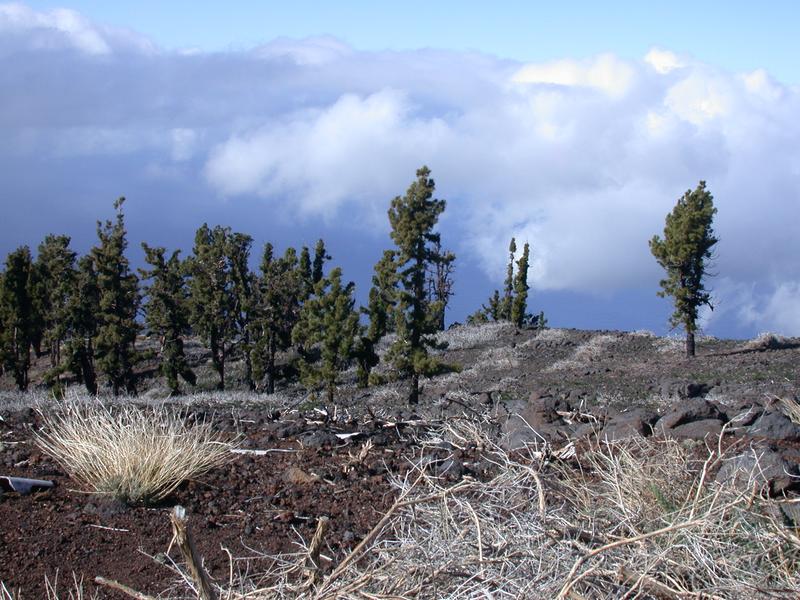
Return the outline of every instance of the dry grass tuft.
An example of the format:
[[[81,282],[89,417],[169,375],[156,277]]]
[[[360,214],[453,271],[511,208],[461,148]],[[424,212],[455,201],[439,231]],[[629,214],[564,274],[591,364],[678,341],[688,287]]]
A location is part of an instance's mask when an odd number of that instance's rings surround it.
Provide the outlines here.
[[[300,576],[305,553],[276,558],[275,569],[258,585],[237,585],[230,597],[239,600],[265,600],[269,598],[303,598],[325,600],[340,598],[527,598],[536,599],[589,598],[771,598],[800,596],[800,538],[776,516],[777,501],[713,482],[712,474],[721,457],[718,448],[649,439],[606,444],[570,459],[581,467],[560,460],[546,448],[510,456],[499,448],[473,423],[449,424],[435,435],[458,447],[473,445],[484,450],[483,459],[494,463],[496,476],[486,482],[467,478],[452,486],[432,475],[422,460],[403,478],[395,481],[399,498],[372,533],[326,577],[311,585]]]
[[[233,459],[232,444],[213,431],[211,424],[205,421],[191,422],[185,417],[163,407],[139,408],[128,406],[113,409],[98,403],[66,404],[62,410],[43,414],[43,430],[35,434],[35,443],[47,454],[53,458],[76,480],[93,492],[110,495],[129,504],[147,504],[157,502],[170,494],[184,481],[198,476]]]
[[[593,361],[598,360],[608,353],[608,348],[619,339],[615,335],[601,334],[596,335],[586,342],[578,346],[572,356],[555,362],[545,369],[547,372],[551,372],[569,369],[575,369],[583,367]]]

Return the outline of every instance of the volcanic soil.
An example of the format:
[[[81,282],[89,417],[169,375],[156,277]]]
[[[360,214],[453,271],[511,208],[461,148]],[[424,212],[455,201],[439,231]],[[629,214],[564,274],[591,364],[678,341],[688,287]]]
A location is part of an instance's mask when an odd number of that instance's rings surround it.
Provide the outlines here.
[[[476,327],[456,327],[440,336],[450,346],[441,352],[444,373],[425,381],[419,406],[407,407],[402,380],[363,390],[355,387],[353,371],[346,373],[335,407],[327,406],[295,384],[284,385],[273,398],[262,394],[204,392],[170,400],[188,418],[203,417],[245,449],[267,452],[236,454],[231,464],[185,484],[158,507],[129,507],[86,492],[33,443],[32,433],[42,426],[41,412],[57,408],[41,395],[0,394],[0,475],[52,480],[56,487],[23,496],[11,491],[0,496],[0,579],[16,598],[45,598],[45,579],[59,579],[59,589],[71,589],[73,575],[101,598],[127,597],[92,584],[96,575],[116,580],[153,596],[183,586],[170,561],[181,562],[176,548],[170,548],[172,533],[168,512],[178,503],[188,510],[190,531],[212,579],[226,583],[231,572],[247,571],[252,577],[268,570],[277,554],[300,553],[313,536],[319,517],[330,518],[322,555],[324,568],[330,569],[370,531],[397,498],[391,479],[401,477],[424,456],[443,478],[488,477],[491,470],[475,450],[440,449],[421,443],[430,427],[446,419],[461,418],[492,422],[500,402],[526,402],[531,395],[559,398],[583,410],[645,408],[663,413],[685,396],[705,398],[724,405],[797,396],[800,385],[800,340],[766,336],[749,342],[702,338],[695,359],[684,358],[680,340],[658,337],[646,332],[584,331],[557,329],[518,332],[504,323]],[[141,396],[126,402],[164,403],[164,384],[153,376]],[[204,369],[202,352],[197,354],[197,369]]]

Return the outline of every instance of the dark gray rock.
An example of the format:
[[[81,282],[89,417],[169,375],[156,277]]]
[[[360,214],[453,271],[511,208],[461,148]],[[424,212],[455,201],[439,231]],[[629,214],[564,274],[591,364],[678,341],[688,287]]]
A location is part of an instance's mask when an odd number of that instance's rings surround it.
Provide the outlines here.
[[[718,438],[722,431],[724,424],[721,420],[715,419],[704,419],[702,420],[689,422],[665,431],[665,434],[676,439],[686,439],[701,440]]]
[[[800,472],[796,463],[789,462],[777,451],[766,448],[750,448],[749,450],[725,462],[719,471],[716,478],[717,482],[729,484],[743,491],[749,491],[755,487],[759,490],[764,490],[773,495],[778,495],[790,490],[800,488]]]
[[[599,438],[611,441],[635,437],[646,437],[652,434],[653,430],[653,425],[659,416],[654,412],[644,408],[634,408],[634,409],[616,414],[611,417],[606,425],[598,435]]]
[[[669,398],[680,398],[684,399],[697,398],[705,395],[710,391],[713,386],[709,384],[682,380],[670,379],[666,379],[661,381],[660,387],[662,396]]]
[[[305,432],[297,437],[298,440],[303,446],[315,448],[327,447],[332,447],[338,445],[340,441],[335,434],[322,430],[314,430]]]
[[[673,429],[681,425],[698,421],[710,419],[714,419],[726,422],[728,418],[719,409],[715,404],[703,399],[688,399],[674,405],[671,410],[658,420],[656,427],[658,431]]]
[[[785,415],[777,410],[768,410],[755,420],[751,426],[747,428],[748,435],[759,438],[763,438],[771,440],[791,442],[800,441],[800,427]]]

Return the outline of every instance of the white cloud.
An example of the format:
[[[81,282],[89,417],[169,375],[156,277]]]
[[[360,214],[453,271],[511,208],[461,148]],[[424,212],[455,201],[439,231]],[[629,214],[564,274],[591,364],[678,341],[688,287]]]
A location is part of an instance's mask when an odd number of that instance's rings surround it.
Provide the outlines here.
[[[610,54],[604,54],[590,60],[584,61],[579,61],[568,59],[541,64],[528,64],[519,69],[513,77],[513,81],[520,84],[549,84],[568,87],[577,86],[588,87],[598,89],[613,97],[623,96],[631,86],[634,75],[634,70],[630,65]]]
[[[661,74],[667,74],[686,65],[675,53],[659,48],[652,48],[646,55],[644,59],[654,70]]]
[[[39,12],[19,3],[0,4],[0,35],[12,35],[21,36],[27,47],[35,49],[57,49],[70,47],[88,55],[103,56],[112,53],[114,47],[133,49],[140,52],[153,52],[156,46],[145,37],[123,29],[100,26],[93,23],[76,11],[60,8],[44,12]]]
[[[391,198],[404,192],[421,163],[432,167],[439,196],[449,200],[443,223],[461,260],[481,262],[487,274],[502,281],[509,237],[532,243],[532,277],[535,288],[613,294],[628,289],[655,289],[660,273],[646,245],[683,192],[705,178],[719,210],[714,226],[720,238],[714,270],[729,282],[717,288],[720,309],[710,318],[745,320],[753,326],[792,329],[796,325],[800,246],[797,225],[800,200],[800,90],[775,80],[764,70],[734,74],[663,49],[653,49],[639,61],[607,55],[526,65],[474,53],[438,51],[358,52],[335,39],[279,40],[245,53],[154,52],[152,43],[133,34],[96,25],[69,11],[36,12],[19,5],[0,5],[0,89],[5,90],[0,118],[0,157],[80,161],[81,177],[98,179],[97,187],[115,188],[117,175],[98,167],[111,157],[132,158],[120,172],[139,164],[144,178],[172,182],[172,202],[180,202],[181,184],[198,179],[206,188],[190,188],[187,198],[201,192],[226,198],[230,207],[240,198],[289,214],[364,225],[369,232],[386,229],[385,210]],[[37,177],[36,170],[11,174],[23,182]]]

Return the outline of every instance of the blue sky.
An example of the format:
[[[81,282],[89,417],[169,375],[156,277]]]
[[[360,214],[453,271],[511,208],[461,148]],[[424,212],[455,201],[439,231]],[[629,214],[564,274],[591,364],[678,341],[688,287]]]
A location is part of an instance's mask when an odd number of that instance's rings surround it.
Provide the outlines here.
[[[705,178],[720,210],[714,226],[720,238],[712,281],[716,310],[703,316],[707,333],[745,338],[767,329],[800,336],[800,241],[797,235],[800,197],[800,45],[795,29],[800,20],[800,4],[772,2],[767,9],[748,2],[592,3],[486,3],[268,2],[46,2],[0,5],[0,177],[5,216],[0,226],[0,254],[26,243],[35,247],[46,233],[68,233],[81,253],[94,243],[94,220],[110,216],[113,198],[126,194],[132,260],[141,263],[140,241],[189,250],[195,229],[203,222],[228,225],[256,238],[255,254],[268,239],[280,247],[326,239],[334,258],[365,297],[372,265],[389,242],[385,212],[392,197],[404,192],[419,165],[427,163],[448,206],[441,224],[444,242],[458,254],[455,297],[450,317],[462,321],[502,282],[507,243],[512,235],[533,245],[531,309],[544,309],[554,326],[665,330],[670,304],[655,297],[660,273],[646,246],[681,193]]]

